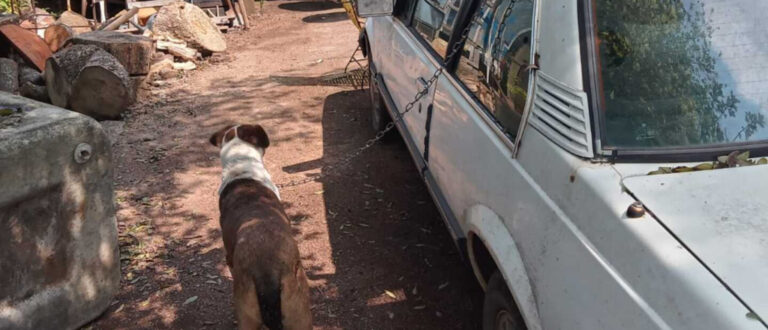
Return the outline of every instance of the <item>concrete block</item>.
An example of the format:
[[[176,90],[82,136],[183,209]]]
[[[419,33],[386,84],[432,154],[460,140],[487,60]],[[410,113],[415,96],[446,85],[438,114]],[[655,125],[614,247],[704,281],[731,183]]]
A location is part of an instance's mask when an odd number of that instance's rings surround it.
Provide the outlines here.
[[[120,273],[110,151],[110,142],[98,122],[84,115],[6,93],[0,92],[0,195],[0,329],[75,329],[97,317],[108,307],[119,287]],[[10,115],[8,109],[21,109]]]

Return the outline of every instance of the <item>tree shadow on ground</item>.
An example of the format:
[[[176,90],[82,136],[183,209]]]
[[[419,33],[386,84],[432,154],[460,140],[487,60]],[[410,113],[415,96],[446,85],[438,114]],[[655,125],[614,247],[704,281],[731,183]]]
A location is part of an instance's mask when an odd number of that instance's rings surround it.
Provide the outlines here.
[[[319,11],[342,8],[342,6],[339,2],[323,0],[324,1],[314,1],[292,2],[281,3],[278,7],[285,10],[307,12],[315,11]]]
[[[342,21],[349,19],[346,12],[333,12],[331,13],[326,13],[310,15],[303,18],[302,17],[302,21],[306,23],[332,23]]]
[[[377,144],[338,173],[330,173],[321,179],[323,190],[328,236],[332,249],[332,257],[336,272],[331,274],[308,270],[309,278],[325,280],[326,285],[322,291],[314,290],[315,325],[353,329],[388,328],[409,324],[411,328],[438,329],[474,329],[479,324],[482,301],[482,293],[467,264],[463,262],[401,139],[391,138],[386,142]],[[366,90],[340,92],[327,96],[323,108],[323,165],[333,164],[374,135],[367,120],[370,107]],[[338,300],[332,305],[324,304],[331,299]]]

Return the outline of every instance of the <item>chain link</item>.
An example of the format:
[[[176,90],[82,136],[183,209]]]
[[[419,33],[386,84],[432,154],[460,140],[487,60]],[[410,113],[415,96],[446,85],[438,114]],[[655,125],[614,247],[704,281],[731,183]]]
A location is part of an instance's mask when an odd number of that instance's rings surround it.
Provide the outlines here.
[[[358,157],[365,151],[370,148],[382,139],[390,131],[395,127],[397,122],[401,122],[405,114],[411,111],[420,99],[428,94],[430,89],[435,82],[444,71],[444,67],[440,66],[426,83],[423,88],[415,95],[414,99],[407,104],[402,112],[398,112],[393,120],[386,125],[385,128],[377,132],[374,137],[367,140],[364,144],[348,154],[340,160],[330,165],[324,167],[325,172],[315,176],[294,180],[276,185],[279,189],[297,186],[316,181],[334,173],[347,165],[353,160]],[[481,10],[477,10],[467,26],[462,32],[460,40],[454,43],[450,53],[446,56],[445,63],[450,63],[454,56],[459,53],[463,45],[467,38],[473,22],[481,15]],[[369,77],[369,79],[375,79],[375,77]]]
[[[501,38],[506,28],[506,22],[514,7],[517,1],[513,0],[509,4],[503,13],[498,27],[496,36],[494,40],[494,45],[493,43],[491,53],[495,59],[497,55],[499,45],[501,42]]]

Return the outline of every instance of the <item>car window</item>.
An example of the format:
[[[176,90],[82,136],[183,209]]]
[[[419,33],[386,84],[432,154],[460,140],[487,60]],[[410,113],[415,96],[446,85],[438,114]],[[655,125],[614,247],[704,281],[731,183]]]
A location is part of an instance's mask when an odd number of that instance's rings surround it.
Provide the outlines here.
[[[417,0],[398,0],[395,2],[395,6],[393,14],[394,16],[409,25],[413,12],[414,5]]]
[[[412,26],[431,46],[443,59],[446,56],[447,46],[455,24],[457,15],[462,4],[462,0],[418,0],[413,17]]]
[[[480,14],[474,17],[456,72],[459,79],[489,111],[508,135],[514,137],[520,124],[527,97],[529,77],[527,68],[530,62],[533,4],[531,0],[484,0],[479,7]]]

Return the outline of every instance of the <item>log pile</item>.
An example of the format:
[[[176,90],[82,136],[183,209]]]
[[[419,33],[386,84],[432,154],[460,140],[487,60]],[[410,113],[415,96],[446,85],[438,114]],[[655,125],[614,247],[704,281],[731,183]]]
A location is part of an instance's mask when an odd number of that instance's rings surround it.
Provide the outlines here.
[[[167,80],[182,76],[185,71],[197,69],[199,63],[212,53],[226,51],[226,42],[217,24],[234,24],[235,12],[240,12],[236,20],[248,19],[244,9],[233,7],[228,0],[209,0],[200,4],[206,11],[191,3],[157,0],[157,7],[129,8],[100,24],[70,10],[61,13],[55,22],[50,16],[43,26],[36,26],[39,35],[18,26],[25,21],[9,16],[0,23],[0,91],[17,94],[85,114],[99,120],[118,119],[136,99],[138,91],[169,85]]]

